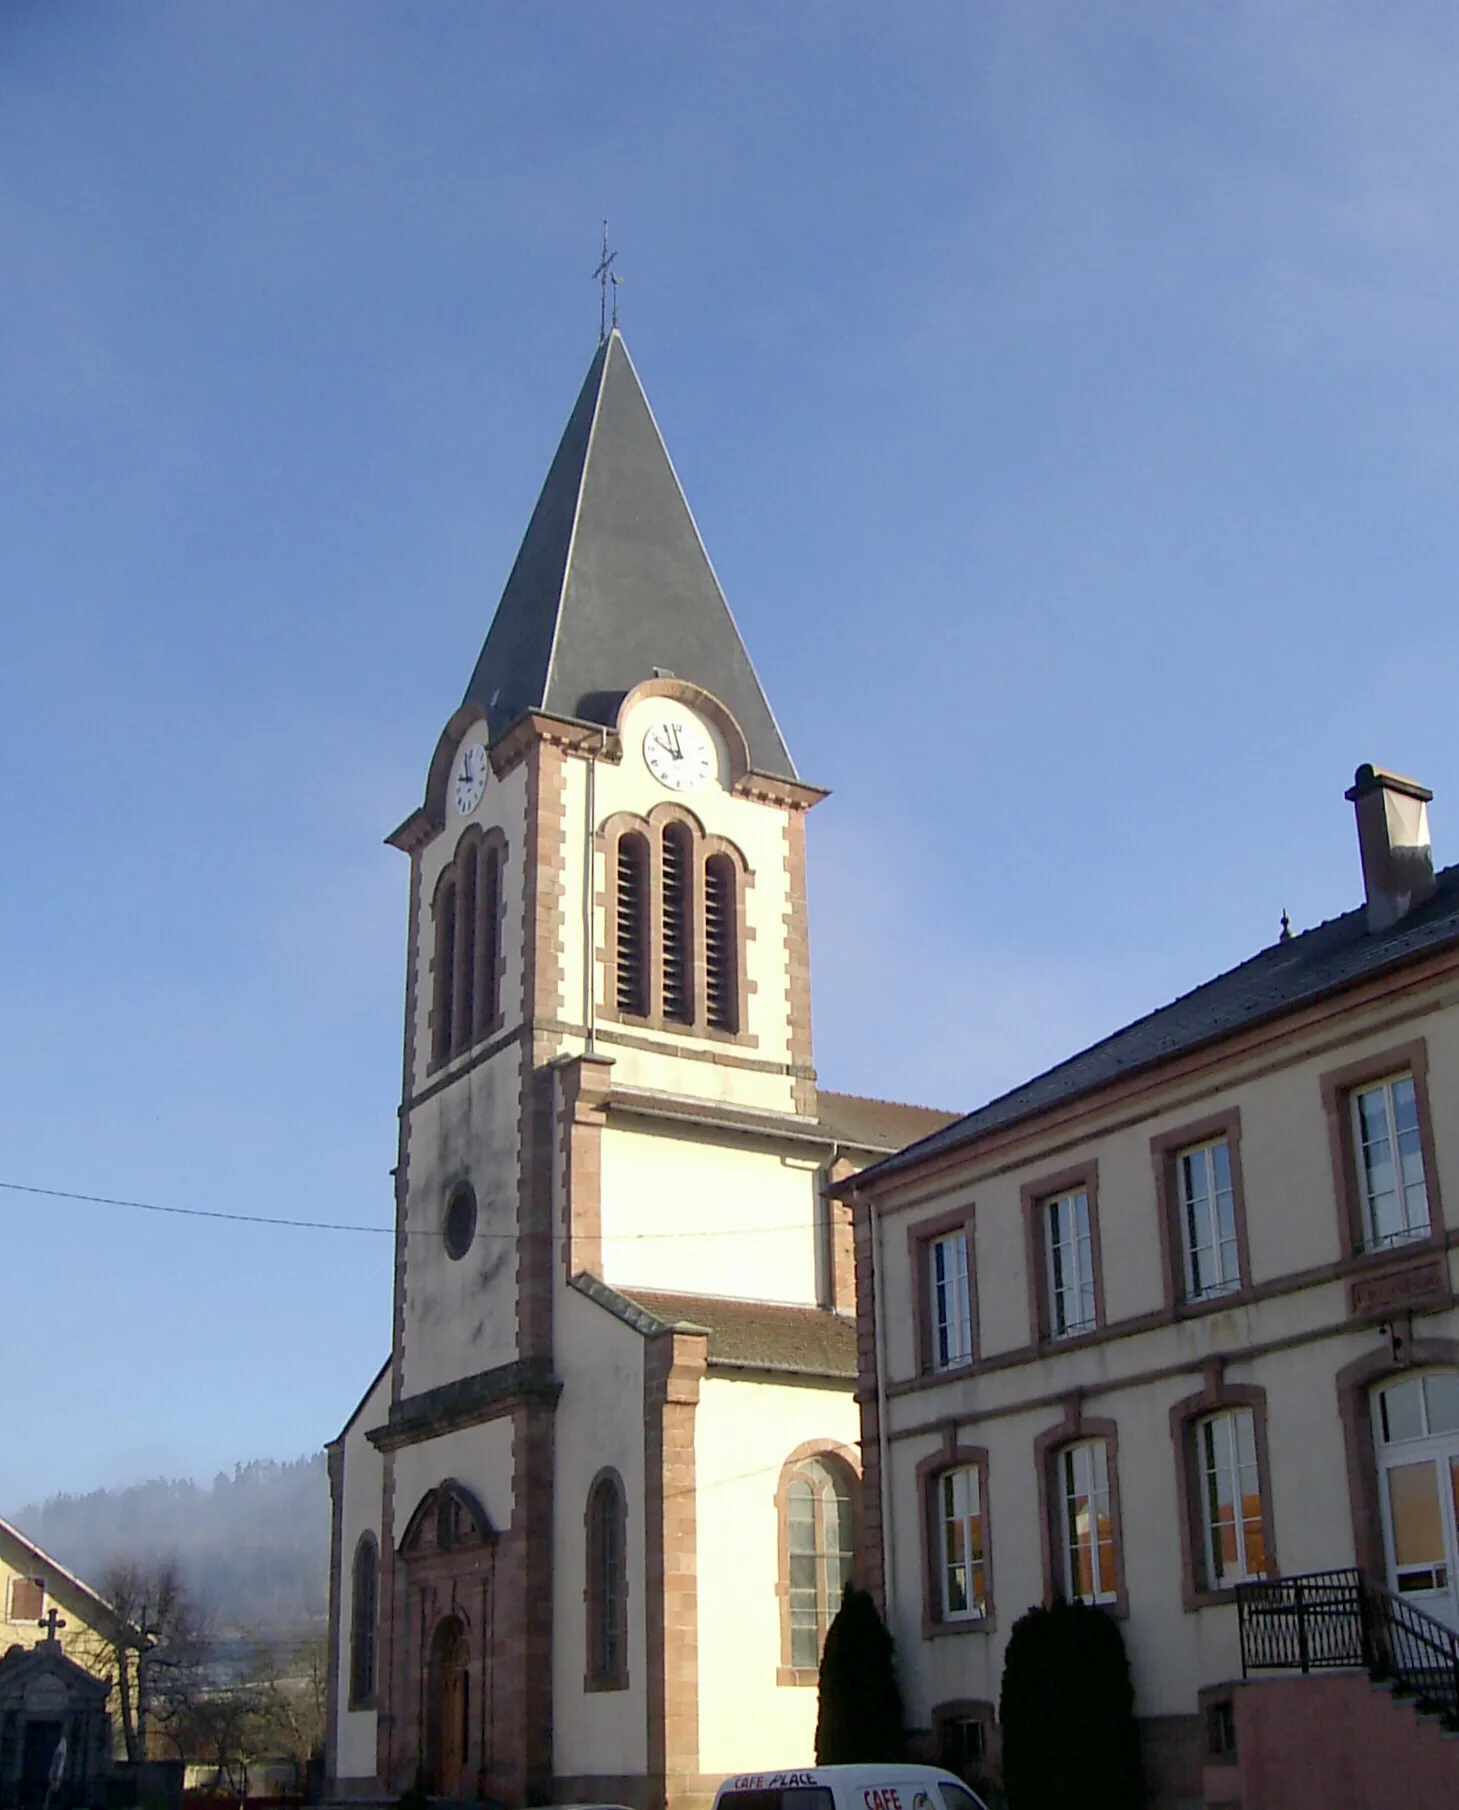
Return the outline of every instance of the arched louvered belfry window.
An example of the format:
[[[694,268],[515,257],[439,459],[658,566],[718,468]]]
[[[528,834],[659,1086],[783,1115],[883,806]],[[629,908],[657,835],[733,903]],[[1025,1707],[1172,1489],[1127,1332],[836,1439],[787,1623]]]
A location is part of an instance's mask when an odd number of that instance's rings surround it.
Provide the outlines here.
[[[616,1002],[619,1013],[645,1017],[649,1014],[648,882],[649,870],[649,849],[644,837],[634,832],[619,837],[617,848],[616,897]]]
[[[480,1038],[496,1023],[500,1011],[499,936],[501,896],[501,850],[495,843],[487,842],[477,852],[477,916],[474,1038]]]
[[[664,828],[661,841],[662,963],[662,995],[664,1019],[690,1025],[695,1018],[692,934],[693,910],[692,885],[693,845],[689,830],[683,824],[671,823]]]
[[[475,1017],[477,919],[477,863],[479,846],[473,836],[457,852],[456,940],[454,963],[453,1033],[452,1052],[456,1053],[469,1047],[473,1041]]]
[[[375,1691],[376,1638],[378,1612],[378,1550],[373,1534],[365,1533],[358,1542],[353,1563],[350,1644],[349,1703],[351,1708],[367,1707],[373,1702]]]
[[[734,863],[726,854],[714,854],[705,863],[705,937],[706,1015],[710,1028],[736,1034],[740,1027],[739,941],[737,879]]]
[[[454,871],[448,870],[437,890],[434,912],[435,922],[435,950],[433,968],[432,1058],[435,1063],[446,1061],[452,1053],[454,1021],[454,981],[457,905],[457,889]]]
[[[587,1638],[589,1687],[595,1689],[621,1689],[627,1686],[627,1635],[626,1507],[622,1486],[615,1471],[601,1474],[590,1489],[587,1511]]]

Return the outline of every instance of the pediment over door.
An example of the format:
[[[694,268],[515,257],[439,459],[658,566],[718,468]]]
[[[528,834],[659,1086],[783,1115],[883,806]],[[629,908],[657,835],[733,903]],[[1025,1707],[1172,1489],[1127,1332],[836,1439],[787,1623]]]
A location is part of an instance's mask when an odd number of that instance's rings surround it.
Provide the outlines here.
[[[475,1494],[454,1479],[448,1479],[426,1493],[412,1514],[399,1545],[401,1556],[408,1559],[490,1547],[498,1536],[483,1506]]]

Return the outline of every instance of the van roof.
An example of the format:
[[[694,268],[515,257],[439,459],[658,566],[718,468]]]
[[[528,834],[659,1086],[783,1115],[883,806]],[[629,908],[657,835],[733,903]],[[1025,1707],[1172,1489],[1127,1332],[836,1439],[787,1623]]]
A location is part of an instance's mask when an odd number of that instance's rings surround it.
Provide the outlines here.
[[[853,1789],[887,1783],[945,1781],[967,1789],[962,1780],[946,1769],[919,1763],[894,1761],[890,1762],[836,1765],[738,1774],[727,1778],[719,1788],[720,1792],[778,1789],[816,1785],[833,1786],[839,1784]]]

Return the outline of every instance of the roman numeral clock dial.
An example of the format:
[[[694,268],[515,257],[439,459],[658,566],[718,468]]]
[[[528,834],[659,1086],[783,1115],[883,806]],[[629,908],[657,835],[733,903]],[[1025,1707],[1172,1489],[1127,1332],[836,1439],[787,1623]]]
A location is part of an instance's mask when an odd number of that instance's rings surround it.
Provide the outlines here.
[[[712,746],[703,731],[690,721],[679,719],[665,719],[652,725],[646,732],[643,745],[644,760],[651,774],[668,789],[682,792],[698,789],[710,779],[715,764]]]
[[[454,799],[457,810],[462,815],[467,815],[476,808],[484,793],[487,773],[487,757],[485,747],[479,743],[471,743],[461,753],[455,776]]]

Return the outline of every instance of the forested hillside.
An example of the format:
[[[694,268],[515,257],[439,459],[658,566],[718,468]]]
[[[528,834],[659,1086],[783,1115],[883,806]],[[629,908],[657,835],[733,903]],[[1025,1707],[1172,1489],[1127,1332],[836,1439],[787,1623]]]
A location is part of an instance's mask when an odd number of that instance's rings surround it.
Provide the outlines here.
[[[237,1465],[231,1476],[220,1472],[208,1488],[186,1480],[157,1479],[126,1488],[57,1496],[6,1515],[25,1535],[88,1582],[96,1582],[111,1559],[132,1559],[146,1563],[174,1556],[219,1633],[243,1628],[265,1634],[292,1633],[323,1625],[327,1610],[330,1503],[323,1453],[285,1463],[261,1461]]]

